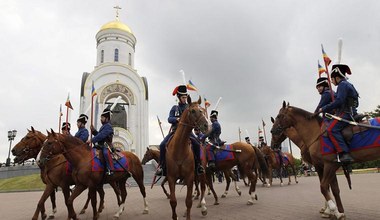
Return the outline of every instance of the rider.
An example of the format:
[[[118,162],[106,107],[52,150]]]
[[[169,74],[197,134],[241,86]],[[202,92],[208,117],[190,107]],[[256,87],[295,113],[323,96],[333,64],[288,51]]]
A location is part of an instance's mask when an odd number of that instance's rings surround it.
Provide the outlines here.
[[[113,151],[112,143],[113,133],[113,129],[111,123],[110,125],[111,110],[108,108],[106,108],[101,115],[101,121],[102,125],[98,132],[91,124],[90,128],[94,136],[91,140],[87,141],[88,145],[91,142],[95,144],[96,142],[98,146],[102,148],[102,150],[107,169],[107,170],[106,174],[110,176],[111,175],[113,174],[113,164],[112,159],[110,153],[109,155],[108,146]]]
[[[187,89],[186,85],[178,85],[174,90],[172,94],[177,96],[179,100],[178,105],[174,105],[171,109],[169,113],[168,122],[171,123],[171,128],[169,133],[160,144],[160,165],[155,174],[160,176],[166,174],[166,147],[168,142],[174,134],[181,116],[184,111],[188,106],[187,101]],[[196,169],[198,174],[203,174],[205,171],[201,164],[200,159],[200,144],[196,137],[191,132],[190,139],[194,154]]]
[[[212,144],[213,145],[211,149],[214,150],[214,146],[219,146],[223,144],[220,138],[221,131],[221,127],[217,119],[218,115],[218,111],[214,110],[212,110],[210,115],[210,119],[212,123],[212,129],[202,137],[202,143],[207,137]],[[207,158],[209,159],[208,164],[208,166],[212,169],[216,168],[215,167],[215,158]]]
[[[351,70],[347,65],[341,64],[337,64],[332,66],[331,77],[332,83],[337,86],[337,91],[335,100],[329,104],[323,106],[319,109],[317,113],[323,112],[324,113],[334,110],[337,116],[347,120],[352,120],[355,115],[357,115],[357,108],[359,104],[358,97],[359,99],[359,95],[353,85],[346,80],[346,74],[351,74]],[[343,163],[353,162],[353,159],[349,153],[349,149],[347,145],[341,132],[348,124],[344,122],[336,120],[332,120],[327,129],[327,132],[338,153],[338,162],[339,160]]]
[[[89,133],[85,126],[87,122],[88,118],[88,116],[84,114],[81,114],[77,120],[77,124],[78,130],[76,134],[74,136],[80,139],[84,142],[87,142],[89,135]]]
[[[196,127],[192,130],[194,130],[194,134],[200,142],[201,139],[202,141],[202,139],[204,135],[200,130],[199,127]]]
[[[321,96],[320,102],[315,110],[315,112],[318,112],[320,108],[332,102],[332,99],[328,82],[328,78],[324,77],[321,77],[317,79],[316,88]],[[335,94],[335,92],[332,93]],[[330,111],[329,113],[331,113]]]
[[[252,145],[249,137],[248,136],[246,137],[245,138],[246,143]]]
[[[62,125],[61,129],[62,133],[63,134],[67,135],[71,135],[70,131],[71,127],[71,124],[68,122],[63,122]]]

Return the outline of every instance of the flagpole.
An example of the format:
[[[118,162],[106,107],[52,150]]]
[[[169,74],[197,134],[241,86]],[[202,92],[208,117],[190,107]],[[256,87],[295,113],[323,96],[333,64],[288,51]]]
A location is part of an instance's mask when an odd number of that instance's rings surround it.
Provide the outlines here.
[[[93,123],[94,119],[93,114],[93,106],[94,96],[95,95],[91,94],[91,108],[90,121],[91,119],[90,128],[90,140],[92,139],[92,131],[91,127],[93,127]],[[92,146],[92,141],[90,141],[90,146],[91,148]]]
[[[60,104],[59,120],[58,133],[61,133],[61,122],[62,118],[61,120],[62,116],[62,105]]]
[[[329,88],[332,101],[334,101],[334,94],[332,89],[330,76],[328,68],[328,65],[325,59],[325,57],[323,57],[323,58],[325,65],[326,72],[328,81]],[[324,52],[323,45],[322,43],[321,45],[323,53]],[[324,53],[323,56],[325,55]],[[326,55],[327,57],[327,54]]]
[[[66,125],[65,130],[68,131],[68,117],[69,111],[69,107],[65,107],[67,108],[66,117]]]
[[[157,114],[157,118],[160,129],[162,134],[163,138],[165,138],[161,124],[161,122]]]
[[[267,143],[267,141],[265,129],[265,124],[262,118],[263,128],[264,135],[265,143]]]
[[[239,136],[239,142],[241,142],[241,130],[239,126],[238,130]]]

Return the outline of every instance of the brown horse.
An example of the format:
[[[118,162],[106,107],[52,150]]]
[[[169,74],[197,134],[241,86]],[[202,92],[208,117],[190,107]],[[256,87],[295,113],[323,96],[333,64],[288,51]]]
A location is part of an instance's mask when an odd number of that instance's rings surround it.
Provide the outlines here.
[[[143,183],[143,171],[141,163],[138,157],[132,153],[128,152],[122,152],[128,161],[128,172],[115,172],[115,174],[111,176],[104,176],[104,172],[92,172],[92,164],[93,156],[89,147],[78,139],[68,135],[60,135],[52,131],[48,133],[47,139],[44,143],[41,152],[41,160],[47,160],[56,156],[56,155],[63,154],[68,161],[73,165],[73,172],[72,176],[75,182],[76,186],[73,192],[67,201],[67,205],[69,210],[69,219],[77,219],[77,217],[73,207],[73,202],[76,197],[88,187],[93,209],[93,219],[98,219],[98,213],[96,209],[96,188],[104,183],[109,183],[114,186],[118,186],[118,189],[114,191],[117,194],[119,209],[113,217],[118,218],[124,209],[125,201],[127,194],[125,185],[130,173],[136,181],[140,188],[144,201],[144,213],[148,213],[148,208],[145,199],[146,195]]]
[[[282,153],[288,158],[289,162],[285,166],[279,162],[276,158],[276,154],[275,152],[271,147],[267,146],[263,146],[261,149],[262,152],[265,156],[267,160],[269,168],[269,174],[268,179],[269,177],[269,182],[266,187],[270,187],[272,185],[273,173],[271,172],[273,169],[276,170],[279,175],[280,181],[280,186],[283,186],[282,173],[282,172],[285,168],[286,170],[290,167],[292,169],[294,177],[295,177],[295,182],[298,183],[297,176],[295,170],[295,160],[293,156],[289,153],[285,152]],[[289,180],[288,185],[292,184],[291,183],[291,175],[287,175]],[[263,176],[264,180],[265,183],[265,176]]]
[[[185,109],[180,118],[177,129],[172,138],[167,144],[166,159],[167,175],[170,191],[170,203],[172,210],[172,219],[177,220],[177,215],[176,211],[177,201],[175,193],[176,179],[183,179],[184,184],[187,186],[186,205],[186,219],[190,220],[190,213],[192,205],[192,195],[195,172],[194,174],[195,165],[193,153],[191,149],[190,135],[194,127],[198,126],[202,132],[206,132],[209,130],[210,124],[206,116],[206,111],[200,106],[201,102],[200,96],[197,102],[191,102],[190,96],[188,96],[189,107]],[[201,183],[201,195],[202,215],[206,215],[207,213],[206,203],[204,198],[205,184],[205,175],[200,175],[199,179]]]
[[[58,156],[44,165],[38,164],[41,170],[40,176],[42,181],[46,186],[44,191],[38,203],[36,210],[32,219],[37,220],[40,212],[42,220],[47,217],[44,204],[47,198],[50,196],[53,206],[53,212],[48,218],[54,218],[54,213],[56,212],[55,193],[55,187],[61,186],[64,197],[66,202],[69,197],[70,191],[69,186],[74,184],[74,182],[66,173],[66,159],[62,156]],[[37,159],[37,155],[42,147],[43,142],[46,140],[46,136],[42,132],[37,131],[32,127],[27,134],[22,138],[20,142],[15,145],[12,150],[12,153],[15,157],[14,161],[19,164],[31,158]],[[53,182],[52,179],[58,180]]]
[[[268,168],[263,155],[259,150],[251,145],[244,142],[236,142],[231,145],[231,150],[234,155],[234,160],[228,160],[216,161],[216,170],[220,170],[222,171],[226,170],[230,170],[237,165],[240,172],[242,176],[247,176],[250,183],[250,187],[249,192],[250,198],[247,203],[247,205],[251,205],[255,202],[252,200],[257,200],[257,196],[255,192],[257,180],[257,176],[255,172],[255,168],[259,167],[263,174],[266,175],[268,174]],[[214,193],[211,175],[207,175],[210,188],[212,191]],[[221,150],[226,149],[226,144],[220,147]],[[218,198],[216,194],[213,195],[217,203]]]
[[[142,164],[144,165],[151,160],[155,160],[158,164],[159,162],[160,150],[152,148],[147,148],[147,150],[142,160]],[[239,188],[236,184],[236,179],[235,179],[233,174],[232,174],[231,170],[226,170],[222,172],[225,174],[226,181],[227,183],[225,193],[222,195],[222,199],[226,197],[228,193],[229,187],[231,180],[235,181],[235,189],[240,196],[241,192]],[[194,199],[199,199],[200,193],[200,191],[197,182],[199,182],[200,181],[195,181],[195,188],[196,186],[195,192]],[[170,197],[164,185],[167,181],[167,180],[166,176],[162,182],[161,181],[161,186],[164,192],[168,199],[170,198]],[[210,189],[216,199],[214,204],[216,205],[219,204],[217,195],[216,194],[214,189]],[[208,181],[206,185],[209,185]]]
[[[312,113],[311,113],[296,107],[290,106],[283,102],[283,105],[277,116],[271,131],[272,135],[280,136],[284,136],[284,131],[290,127],[294,127],[299,136],[308,148],[310,153],[312,163],[315,167],[319,175],[322,174],[320,187],[321,191],[327,202],[329,210],[334,214],[337,219],[343,219],[345,218],[343,206],[339,194],[339,186],[336,177],[336,171],[342,164],[335,162],[335,155],[331,154],[322,156],[319,138],[326,132],[321,129],[320,124],[316,117],[312,117]],[[368,161],[378,159],[380,156],[380,146],[368,148],[351,152],[352,157],[358,162]],[[335,204],[329,191],[330,186],[335,198],[336,204]],[[281,138],[275,144],[280,144]],[[318,172],[321,168],[324,172]]]

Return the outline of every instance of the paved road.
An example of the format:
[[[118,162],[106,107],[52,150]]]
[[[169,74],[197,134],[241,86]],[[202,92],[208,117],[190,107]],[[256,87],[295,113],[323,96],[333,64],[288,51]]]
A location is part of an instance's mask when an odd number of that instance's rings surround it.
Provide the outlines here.
[[[208,215],[204,218],[193,203],[192,215],[192,219],[196,220],[198,219],[227,220],[236,218],[240,220],[255,219],[262,220],[266,219],[285,220],[303,219],[318,220],[322,219],[318,212],[323,203],[323,198],[319,191],[319,183],[317,177],[303,177],[299,178],[299,184],[286,185],[281,188],[277,179],[272,188],[257,187],[257,192],[259,199],[254,205],[250,206],[245,205],[248,199],[248,188],[239,182],[240,187],[243,193],[240,198],[235,191],[231,190],[227,198],[220,199],[220,205],[214,207],[212,197],[207,195],[208,211]],[[347,219],[359,220],[380,219],[380,174],[375,173],[373,174],[358,174],[352,175],[352,182],[353,190],[349,190],[346,182],[343,176],[338,177],[341,187],[341,195],[346,212]],[[134,187],[128,189],[128,195],[126,204],[126,208],[120,219],[142,220],[161,219],[171,219],[171,211],[169,201],[164,196],[160,188],[155,186],[152,190],[147,186],[147,200],[149,204],[150,213],[146,215],[142,215],[143,207],[143,202],[140,194],[138,188]],[[22,192],[18,193],[0,193],[0,219],[20,220],[31,219],[42,192]],[[117,211],[116,201],[112,189],[106,189],[106,208],[100,216],[100,220],[113,219],[113,214]],[[58,211],[54,219],[66,219],[67,215],[63,200],[63,195],[59,192],[57,195]],[[182,187],[176,186],[178,202],[177,210],[181,215],[185,210],[184,200],[186,188],[180,189]],[[86,193],[83,193],[75,202],[76,211],[79,211],[86,199]],[[92,219],[92,211],[90,207],[85,214],[80,215],[80,219]],[[215,186],[219,195],[223,193],[225,184],[220,184],[216,183]],[[50,202],[46,202],[46,207],[49,214],[51,207]],[[181,217],[178,219],[185,219]]]

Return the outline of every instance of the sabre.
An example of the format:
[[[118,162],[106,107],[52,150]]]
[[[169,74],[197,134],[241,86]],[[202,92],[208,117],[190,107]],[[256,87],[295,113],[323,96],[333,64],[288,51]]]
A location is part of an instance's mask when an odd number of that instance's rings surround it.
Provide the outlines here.
[[[369,128],[379,129],[380,131],[380,127],[378,126],[374,126],[367,124],[360,123],[348,120],[345,119],[338,116],[327,113],[325,113],[325,116],[330,119],[333,119],[347,123],[351,125],[364,127]]]

